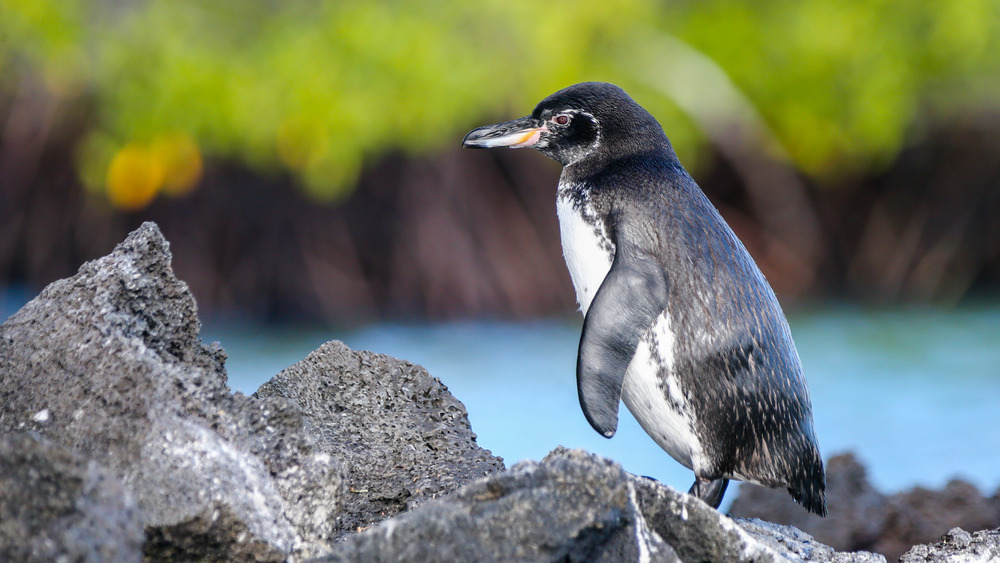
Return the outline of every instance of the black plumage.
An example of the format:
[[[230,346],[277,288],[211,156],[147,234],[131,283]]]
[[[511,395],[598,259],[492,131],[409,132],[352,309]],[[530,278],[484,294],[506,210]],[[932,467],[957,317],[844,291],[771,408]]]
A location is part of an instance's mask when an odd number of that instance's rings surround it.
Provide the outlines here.
[[[678,160],[659,123],[620,88],[606,83],[583,83],[559,91],[540,102],[529,117],[470,131],[463,143],[465,147],[532,147],[564,164],[557,197],[565,254],[585,317],[578,358],[577,379],[582,409],[593,428],[609,438],[616,431],[619,400],[623,398],[647,432],[671,455],[695,471],[696,479],[691,491],[717,508],[731,477],[786,489],[810,512],[826,515],[825,474],[813,428],[811,403],[789,328],[775,295],[747,251]]]

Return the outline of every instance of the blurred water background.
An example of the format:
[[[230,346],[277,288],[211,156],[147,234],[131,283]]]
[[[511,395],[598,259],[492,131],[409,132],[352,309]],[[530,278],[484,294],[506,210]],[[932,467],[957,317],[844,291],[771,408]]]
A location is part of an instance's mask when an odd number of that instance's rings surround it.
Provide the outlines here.
[[[750,251],[786,306],[813,395],[817,432],[825,455],[854,449],[882,490],[941,485],[952,475],[968,478],[989,493],[1000,484],[1000,7],[995,0],[710,1],[600,0],[537,2],[426,0],[284,3],[267,0],[153,0],[125,3],[108,0],[0,0],[0,296],[4,317],[50,282],[73,274],[83,262],[106,254],[142,221],[155,220],[171,244],[174,271],[190,286],[206,324],[204,335],[228,350],[231,386],[247,393],[330,338],[424,365],[463,401],[482,445],[511,462],[540,457],[556,445],[587,448],[685,490],[691,476],[650,441],[624,411],[618,436],[607,441],[588,428],[577,403],[573,374],[580,324],[561,252],[553,204],[559,166],[532,151],[464,151],[457,145],[472,127],[526,115],[543,96],[577,81],[602,80],[619,84],[660,121],[683,162]]]
[[[925,307],[865,308],[844,303],[790,310],[789,320],[812,394],[817,435],[825,458],[852,450],[867,467],[870,482],[886,494],[915,486],[939,488],[952,478],[966,479],[988,494],[1000,486],[1000,303],[974,303],[956,308]],[[503,457],[508,466],[524,459],[538,460],[557,445],[582,448],[613,458],[633,473],[651,476],[684,491],[692,483],[692,474],[661,451],[622,407],[618,432],[610,441],[599,436],[585,421],[577,400],[574,370],[581,323],[574,315],[527,321],[472,320],[430,323],[379,323],[356,327],[262,325],[252,321],[214,320],[202,329],[203,341],[220,343],[229,355],[226,363],[231,389],[247,394],[330,339],[342,340],[352,348],[391,355],[423,366],[465,404],[480,445]],[[24,291],[0,291],[0,319],[11,315],[31,296]]]
[[[1000,306],[996,303],[950,309],[923,307],[879,310],[839,304],[791,312],[790,322],[812,393],[817,434],[825,457],[851,450],[868,466],[870,481],[883,492],[892,492],[918,485],[940,489],[950,478],[961,477],[990,493],[1000,487]],[[231,388],[248,393],[329,339],[336,338],[356,349],[378,351],[420,364],[445,383],[465,405],[481,446],[504,458],[508,466],[522,459],[539,459],[557,445],[585,448],[619,461],[628,471],[657,478],[685,491],[693,480],[691,474],[654,445],[623,406],[618,434],[608,441],[590,429],[579,408],[575,385],[575,360],[581,325],[577,318],[564,317],[528,322],[470,321],[427,324],[378,324],[350,329],[282,328],[226,324],[209,325],[204,332],[206,340],[219,340],[229,354],[228,367]]]

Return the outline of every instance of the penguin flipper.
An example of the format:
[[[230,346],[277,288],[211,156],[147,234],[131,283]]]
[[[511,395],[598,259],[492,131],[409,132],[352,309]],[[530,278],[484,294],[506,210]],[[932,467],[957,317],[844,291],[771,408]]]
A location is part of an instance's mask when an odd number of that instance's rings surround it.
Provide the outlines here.
[[[619,404],[625,375],[641,337],[666,308],[668,282],[666,273],[660,265],[637,249],[618,245],[611,268],[595,295],[585,317],[577,361],[577,379],[579,399],[585,416],[594,429],[609,439],[617,430]]]

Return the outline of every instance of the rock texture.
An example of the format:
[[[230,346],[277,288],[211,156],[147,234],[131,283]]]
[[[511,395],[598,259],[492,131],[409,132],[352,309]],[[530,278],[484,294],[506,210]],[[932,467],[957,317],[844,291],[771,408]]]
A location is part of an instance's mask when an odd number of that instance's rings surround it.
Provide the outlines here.
[[[140,513],[131,494],[111,472],[97,464],[31,433],[19,432],[0,436],[0,561],[35,561],[42,562],[62,560],[99,563],[103,562],[134,561],[140,559],[144,538]]]
[[[256,392],[254,397],[282,397],[303,411],[309,434],[318,437],[319,447],[345,463],[348,490],[345,513],[338,524],[338,537],[351,533],[455,489],[466,482],[503,470],[503,461],[477,446],[464,406],[450,394],[445,386],[421,367],[380,354],[353,351],[340,342],[328,342],[298,363],[284,370]]]
[[[950,528],[958,526],[972,531],[1000,527],[1000,491],[993,498],[984,498],[974,486],[956,479],[939,492],[919,487],[890,496],[882,495],[868,482],[865,468],[849,453],[831,458],[827,465],[827,493],[831,513],[825,519],[807,513],[790,501],[784,492],[746,484],[741,485],[739,495],[730,508],[730,514],[737,517],[758,517],[764,520],[794,526],[836,549],[845,551],[868,550],[882,554],[890,561],[895,561],[912,546],[935,541]]]
[[[1000,560],[1000,529],[978,531],[971,534],[959,528],[952,528],[940,540],[933,544],[915,546],[900,557],[900,563],[994,563]]]
[[[521,462],[506,472],[479,480],[462,488],[454,494],[382,523],[366,531],[347,538],[326,561],[640,561],[644,555],[653,561],[680,561],[671,549],[646,527],[625,473],[618,464],[578,451],[561,450],[540,462]]]
[[[759,519],[738,519],[740,526],[759,542],[781,553],[784,558],[791,561],[826,561],[836,563],[886,563],[885,556],[864,551],[850,552],[838,552],[831,547],[817,541],[809,535],[791,526],[785,526],[763,521]]]
[[[147,223],[128,237],[109,256],[84,264],[76,276],[55,282],[0,327],[0,431],[33,430],[53,442],[106,466],[134,494],[148,538],[144,555],[153,559],[182,553],[185,558],[283,560],[289,554],[311,555],[325,552],[335,519],[343,509],[343,470],[336,460],[316,449],[313,440],[303,432],[301,414],[281,399],[251,400],[227,389],[223,350],[201,343],[194,299],[171,270],[169,247],[154,224]],[[307,503],[299,500],[303,490],[310,494]]]
[[[108,256],[83,265],[76,276],[55,282],[0,327],[0,432],[30,431],[107,467],[134,496],[146,534],[144,553],[148,559],[194,559],[278,561],[324,554],[338,536],[450,491],[469,480],[503,469],[502,460],[477,447],[463,406],[421,368],[383,356],[352,352],[339,343],[330,343],[283,373],[253,398],[229,392],[221,348],[202,344],[195,302],[185,284],[174,277],[168,245],[154,224],[147,222]]]
[[[629,479],[636,491],[640,506],[650,528],[662,537],[684,561],[738,561],[742,562],[773,561],[858,563],[872,563],[884,561],[883,557],[869,553],[839,553],[797,529],[752,519],[734,519],[720,513],[700,500],[679,492],[648,478],[629,475]]]
[[[679,492],[652,479],[630,475],[628,479],[649,527],[673,548],[683,561],[784,561],[782,550],[775,550],[755,540],[734,520],[723,515],[698,499]]]
[[[452,494],[349,537],[320,562],[351,561],[641,561],[812,562],[871,563],[884,561],[883,557],[867,553],[852,554],[838,553],[799,531],[756,521],[734,521],[699,500],[651,480],[630,475],[614,462],[583,451],[558,448],[540,462],[521,462],[506,472],[481,479]]]

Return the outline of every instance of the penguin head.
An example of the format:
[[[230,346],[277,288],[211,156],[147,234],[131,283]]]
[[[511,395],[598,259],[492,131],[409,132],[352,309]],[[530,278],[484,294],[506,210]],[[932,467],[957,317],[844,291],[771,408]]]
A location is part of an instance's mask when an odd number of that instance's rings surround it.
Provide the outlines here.
[[[618,157],[652,151],[669,144],[658,122],[620,88],[609,83],[589,82],[570,86],[547,97],[538,104],[531,115],[508,122],[478,128],[470,132],[463,141],[463,147],[480,148],[508,147],[513,148],[532,147],[566,166],[587,160],[605,159],[613,155]]]

